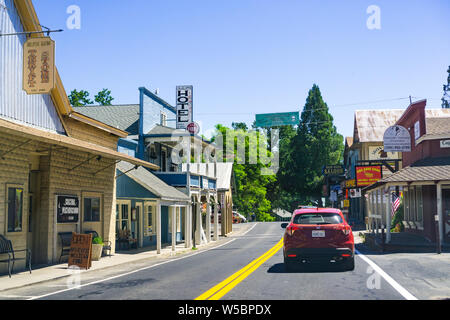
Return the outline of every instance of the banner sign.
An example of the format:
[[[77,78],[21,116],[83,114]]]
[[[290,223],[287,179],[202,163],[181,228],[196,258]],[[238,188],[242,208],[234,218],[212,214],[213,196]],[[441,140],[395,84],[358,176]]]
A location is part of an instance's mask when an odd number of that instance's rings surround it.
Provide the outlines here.
[[[337,176],[344,175],[345,171],[343,166],[341,165],[326,165],[328,166],[324,166],[322,171],[323,175],[328,176]]]
[[[68,267],[74,265],[80,268],[89,269],[91,266],[92,239],[92,234],[82,234],[72,233],[72,236],[68,261]]]
[[[78,222],[79,216],[79,201],[78,197],[74,196],[63,196],[57,195],[57,223],[74,223]]]
[[[370,185],[376,182],[382,178],[382,166],[355,166],[356,176],[356,183],[357,187],[369,186]]]
[[[289,125],[299,125],[299,112],[286,112],[284,113],[279,113],[257,114],[255,116],[255,127],[271,127]]]
[[[189,123],[193,122],[193,86],[189,85],[184,86],[176,86],[176,127],[178,129],[186,129]]]
[[[397,125],[395,125],[388,128],[385,132],[383,137],[384,149],[385,152],[411,152],[411,137],[409,131],[404,127]]]
[[[42,37],[40,38],[30,38],[25,42],[23,52],[23,89],[28,94],[49,94],[54,87],[55,63],[55,42],[48,37]]]

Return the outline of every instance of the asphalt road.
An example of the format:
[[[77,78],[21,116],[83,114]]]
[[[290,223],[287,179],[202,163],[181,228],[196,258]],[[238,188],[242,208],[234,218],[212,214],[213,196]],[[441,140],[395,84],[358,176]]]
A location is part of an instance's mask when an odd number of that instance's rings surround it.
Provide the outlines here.
[[[9,291],[3,298],[65,300],[113,299],[154,300],[190,300],[194,299],[245,267],[277,244],[281,238],[284,231],[278,223],[259,223],[246,234],[225,239],[221,245],[208,250],[200,250],[187,255],[182,255],[169,258],[127,264],[94,272],[86,272],[81,275],[81,288],[67,288],[67,278],[21,288]],[[337,268],[332,267],[291,272],[287,273],[283,268],[282,248],[247,275],[220,299],[225,300],[249,300],[272,299],[276,300],[325,299],[362,299],[366,300],[381,299],[405,299],[398,289],[372,268],[367,259],[356,255],[355,271],[341,271]]]

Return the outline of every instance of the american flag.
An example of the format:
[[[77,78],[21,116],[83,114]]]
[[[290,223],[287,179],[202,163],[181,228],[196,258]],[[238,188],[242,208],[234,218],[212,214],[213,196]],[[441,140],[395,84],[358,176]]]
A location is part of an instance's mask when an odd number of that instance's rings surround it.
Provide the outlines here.
[[[395,213],[400,205],[400,198],[396,193],[392,193],[392,203],[391,216],[393,217]]]

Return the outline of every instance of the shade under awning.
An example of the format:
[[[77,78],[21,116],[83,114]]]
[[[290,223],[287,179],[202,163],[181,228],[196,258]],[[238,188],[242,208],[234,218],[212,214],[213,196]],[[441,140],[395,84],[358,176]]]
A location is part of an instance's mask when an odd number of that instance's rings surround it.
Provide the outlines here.
[[[111,159],[124,161],[156,170],[159,170],[159,166],[151,163],[119,152],[114,150],[78,139],[47,131],[19,124],[2,119],[0,119],[0,129],[3,131],[13,135],[46,143],[70,148],[76,150],[89,153]]]

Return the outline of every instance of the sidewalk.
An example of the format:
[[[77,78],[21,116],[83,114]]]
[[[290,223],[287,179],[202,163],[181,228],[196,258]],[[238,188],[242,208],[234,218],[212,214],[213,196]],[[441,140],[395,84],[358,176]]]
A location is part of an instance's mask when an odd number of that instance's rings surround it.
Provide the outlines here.
[[[391,241],[384,244],[384,252],[387,253],[392,252],[417,253],[436,252],[436,244],[431,242],[426,238],[419,235],[414,234],[405,232],[400,232],[398,233],[391,233]],[[366,231],[361,233],[365,234],[364,235],[364,244],[368,246],[371,249],[377,251],[383,251],[382,238],[381,232],[378,233],[378,235]],[[442,246],[442,252],[450,252],[450,248],[449,244],[444,243]]]
[[[178,255],[193,252],[192,248],[185,248],[185,244],[181,243],[176,246],[176,252],[172,251],[171,246],[164,247],[159,255],[153,250],[142,248],[135,250],[116,252],[112,257],[103,257],[98,261],[92,261],[92,265],[90,269],[86,270],[81,270],[81,273],[94,271],[98,270],[147,259],[166,259]],[[28,271],[14,272],[10,279],[8,274],[0,276],[0,292],[6,290],[27,286],[70,276],[74,272],[67,267],[67,262],[65,263],[41,267],[37,266],[33,269],[31,275]],[[235,236],[244,232],[254,225],[254,223],[245,223],[233,225],[233,232],[226,237],[220,236],[218,241],[212,241],[205,244],[197,245],[197,250],[203,250],[221,244],[226,240],[228,236]]]

